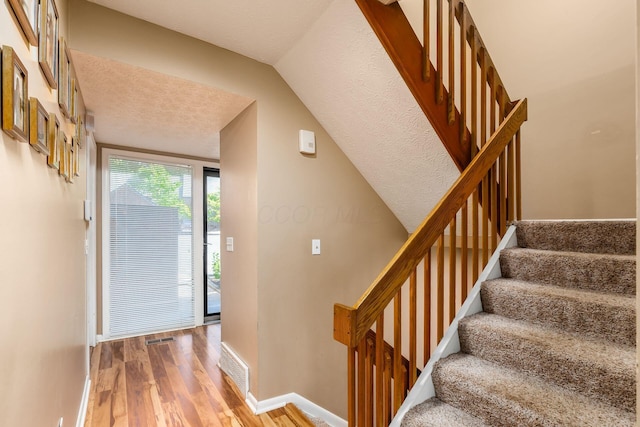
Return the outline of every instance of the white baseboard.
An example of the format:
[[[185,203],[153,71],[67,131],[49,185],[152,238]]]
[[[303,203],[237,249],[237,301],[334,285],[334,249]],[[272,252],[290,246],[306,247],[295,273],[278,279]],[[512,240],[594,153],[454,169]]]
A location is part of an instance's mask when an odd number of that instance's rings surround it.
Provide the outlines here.
[[[249,392],[247,398],[246,403],[255,414],[259,414],[283,407],[287,404],[291,403],[297,406],[301,410],[312,417],[321,419],[333,427],[347,427],[347,421],[343,419],[296,393],[290,393],[265,400],[259,401]]]
[[[85,423],[86,416],[90,392],[91,383],[90,376],[86,375],[85,383],[79,409],[77,418],[76,427],[83,427]]]

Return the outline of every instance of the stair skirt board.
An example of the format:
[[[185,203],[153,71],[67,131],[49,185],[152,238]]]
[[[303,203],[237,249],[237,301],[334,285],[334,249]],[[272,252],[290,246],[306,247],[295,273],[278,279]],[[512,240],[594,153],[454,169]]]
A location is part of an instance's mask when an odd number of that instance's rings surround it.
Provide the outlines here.
[[[290,393],[264,400],[258,401],[249,391],[246,402],[249,407],[256,415],[280,408],[290,403],[294,405],[309,417],[322,420],[331,427],[348,427],[347,421],[296,393]]]
[[[434,364],[441,359],[460,351],[460,344],[458,332],[458,322],[464,318],[483,311],[480,295],[481,284],[485,281],[501,277],[500,261],[500,252],[505,249],[517,246],[516,227],[512,225],[508,229],[474,286],[467,299],[460,309],[413,387],[392,421],[389,427],[400,427],[402,421],[407,412],[413,407],[435,396],[435,390],[432,379],[432,373]]]

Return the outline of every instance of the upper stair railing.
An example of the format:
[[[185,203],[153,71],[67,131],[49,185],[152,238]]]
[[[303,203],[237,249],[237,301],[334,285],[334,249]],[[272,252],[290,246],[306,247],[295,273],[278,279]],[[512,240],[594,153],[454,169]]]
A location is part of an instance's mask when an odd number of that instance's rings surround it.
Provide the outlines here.
[[[520,127],[527,118],[527,100],[511,101],[463,0],[448,0],[448,14],[445,22],[443,0],[424,0],[424,45],[420,43],[398,3],[385,5],[376,0],[356,0],[462,173],[448,192],[411,236],[360,299],[351,307],[340,304],[334,306],[334,338],[348,347],[348,421],[350,426],[386,426],[398,410],[439,341],[496,247],[509,222],[521,218]],[[444,33],[448,34],[448,43],[444,43]],[[433,55],[436,60],[435,68],[431,60]]]

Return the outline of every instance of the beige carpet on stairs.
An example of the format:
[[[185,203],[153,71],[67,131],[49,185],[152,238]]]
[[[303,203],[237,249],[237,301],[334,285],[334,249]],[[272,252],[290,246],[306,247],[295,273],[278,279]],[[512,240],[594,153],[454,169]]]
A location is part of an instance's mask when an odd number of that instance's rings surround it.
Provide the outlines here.
[[[463,319],[458,327],[462,351],[437,362],[432,375],[437,397],[412,408],[402,421],[405,426],[634,426],[636,417],[635,334],[635,277],[636,221],[523,221],[516,224],[519,247],[502,251],[500,260],[503,277],[483,283],[481,291],[484,312]]]

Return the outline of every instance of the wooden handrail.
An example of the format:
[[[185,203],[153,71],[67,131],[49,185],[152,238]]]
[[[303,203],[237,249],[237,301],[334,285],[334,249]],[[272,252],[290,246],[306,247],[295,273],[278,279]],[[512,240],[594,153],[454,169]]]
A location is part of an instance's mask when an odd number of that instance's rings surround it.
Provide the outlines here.
[[[462,174],[354,306],[334,304],[334,339],[348,346],[348,422],[350,426],[386,426],[399,409],[409,390],[417,382],[417,371],[426,365],[433,351],[495,249],[509,221],[521,218],[521,146],[520,127],[527,118],[527,100],[512,102],[474,22],[463,0],[423,0],[424,44],[420,42],[399,5],[391,0],[355,0]],[[384,329],[387,310],[391,328]],[[423,345],[420,356],[417,349],[420,338]],[[417,304],[421,293],[422,308]],[[435,44],[435,50],[430,52],[430,44]]]
[[[527,99],[518,102],[494,134],[429,215],[409,238],[378,277],[353,307],[340,304],[334,305],[334,339],[350,347],[356,347],[405,282],[411,273],[418,265],[463,204],[476,189],[484,177],[527,118]]]

